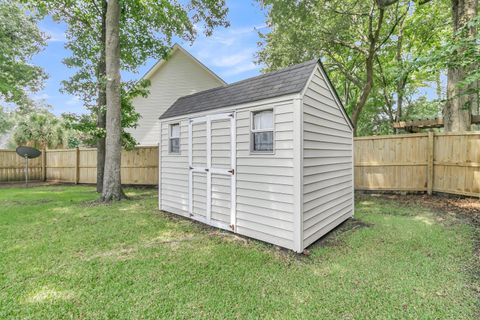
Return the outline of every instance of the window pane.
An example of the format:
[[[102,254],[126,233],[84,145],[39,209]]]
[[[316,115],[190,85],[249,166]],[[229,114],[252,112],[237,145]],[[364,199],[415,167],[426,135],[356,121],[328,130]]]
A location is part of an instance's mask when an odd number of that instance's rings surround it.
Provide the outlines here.
[[[254,143],[253,147],[253,151],[258,151],[269,152],[273,151],[273,132],[269,131],[270,132],[261,132],[253,133]]]
[[[273,111],[271,110],[267,110],[263,111],[257,112],[253,114],[253,128],[254,130],[265,129],[273,129]]]
[[[173,138],[179,138],[180,136],[180,128],[179,124],[174,124],[170,125],[170,137]]]
[[[171,153],[179,153],[180,151],[179,138],[171,138],[170,140],[170,144],[169,148]]]

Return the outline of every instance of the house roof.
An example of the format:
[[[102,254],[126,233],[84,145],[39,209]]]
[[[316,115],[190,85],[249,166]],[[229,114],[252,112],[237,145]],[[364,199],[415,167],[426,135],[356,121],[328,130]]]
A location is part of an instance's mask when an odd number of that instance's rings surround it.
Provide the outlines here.
[[[169,57],[178,51],[183,53],[190,58],[209,74],[220,82],[224,85],[228,84],[211,70],[201,62],[192,55],[185,49],[179,44],[175,43],[171,49],[169,53]],[[168,62],[168,57],[165,59],[160,59],[143,75],[141,79],[149,79],[163,66]]]
[[[211,89],[186,96],[180,97],[159,119],[169,118],[194,113],[212,110],[235,105],[302,92],[319,60],[315,59],[280,70],[244,80],[226,86]]]

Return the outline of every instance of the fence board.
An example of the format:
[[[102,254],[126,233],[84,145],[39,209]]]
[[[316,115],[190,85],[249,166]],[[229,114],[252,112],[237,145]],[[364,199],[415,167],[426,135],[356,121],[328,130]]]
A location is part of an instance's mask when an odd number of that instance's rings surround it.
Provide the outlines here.
[[[420,191],[432,191],[471,196],[480,196],[480,132],[471,132],[467,133],[443,133],[427,134],[411,134],[405,135],[361,137],[355,139],[355,189],[361,190]]]
[[[0,182],[4,182],[23,181],[25,178],[25,159],[21,157],[16,154],[15,150],[0,150]],[[29,160],[29,180],[40,180],[42,177],[42,157],[37,157],[39,158]]]

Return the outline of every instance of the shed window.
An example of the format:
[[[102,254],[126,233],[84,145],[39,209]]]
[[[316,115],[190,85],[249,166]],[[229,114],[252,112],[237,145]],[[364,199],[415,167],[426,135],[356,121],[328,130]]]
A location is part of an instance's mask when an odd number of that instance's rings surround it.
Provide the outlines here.
[[[169,130],[169,152],[172,153],[179,153],[180,151],[180,126],[177,122],[176,124],[171,124]]]
[[[272,153],[273,151],[273,110],[265,110],[261,111],[255,112],[252,115],[252,144],[251,142],[253,152],[257,152]]]

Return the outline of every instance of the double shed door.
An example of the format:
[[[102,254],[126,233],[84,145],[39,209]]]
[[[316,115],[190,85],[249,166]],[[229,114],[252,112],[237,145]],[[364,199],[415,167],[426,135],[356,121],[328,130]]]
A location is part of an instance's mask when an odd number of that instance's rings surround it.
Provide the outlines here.
[[[190,119],[188,128],[189,146],[189,211],[191,218],[221,228],[236,231],[235,203],[236,191],[235,171],[236,161],[236,133],[235,112],[212,115]]]

